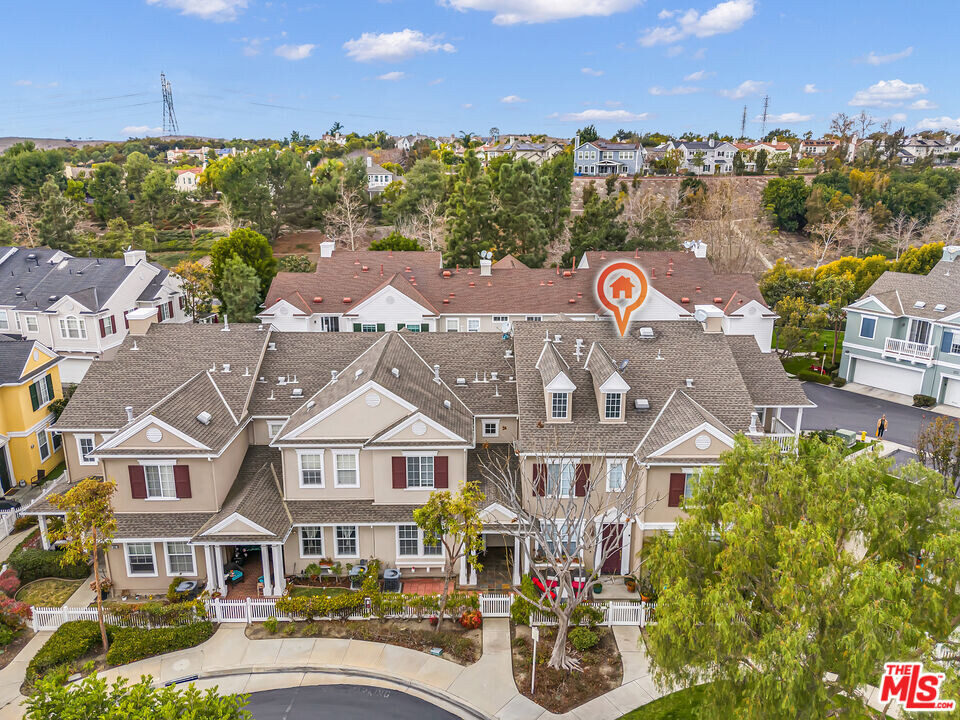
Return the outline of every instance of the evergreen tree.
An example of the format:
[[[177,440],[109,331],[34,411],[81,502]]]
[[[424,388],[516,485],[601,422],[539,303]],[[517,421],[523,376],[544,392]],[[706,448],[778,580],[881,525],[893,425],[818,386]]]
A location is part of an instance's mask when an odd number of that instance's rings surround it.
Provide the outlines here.
[[[574,218],[571,229],[570,248],[563,256],[563,264],[566,266],[577,260],[588,250],[624,250],[628,234],[628,226],[619,219],[623,209],[616,196],[601,198],[594,193],[585,204],[583,213]]]
[[[453,191],[447,203],[448,228],[446,261],[448,265],[474,266],[477,262],[479,251],[495,249],[498,239],[497,229],[494,223],[493,199],[490,178],[482,169],[480,162],[472,150],[468,150],[463,163],[459,169]]]
[[[58,185],[49,177],[40,189],[40,197],[39,216],[36,224],[38,233],[42,242],[54,248],[63,249],[67,247],[73,239],[75,227],[81,218],[81,208],[73,201],[65,196]]]
[[[93,206],[94,213],[101,221],[106,222],[114,218],[126,216],[128,201],[123,189],[123,171],[119,166],[111,162],[107,162],[96,166],[89,188],[89,192],[94,201]]]
[[[544,214],[544,192],[534,167],[527,159],[521,159],[501,165],[498,186],[498,207],[496,211],[496,222],[501,234],[497,255],[513,254],[522,262],[532,267],[541,267],[545,261],[548,238]]]
[[[222,277],[220,281],[220,298],[228,318],[238,322],[252,322],[255,318],[257,306],[260,300],[260,283],[256,271],[244,262],[239,256],[233,255],[228,258],[224,264]]]
[[[239,228],[225,237],[218,239],[213,245],[210,252],[213,290],[220,292],[227,262],[233,255],[238,257],[258,275],[260,282],[259,293],[261,297],[265,296],[271,282],[277,271],[277,260],[273,255],[271,246],[263,235],[247,228]]]

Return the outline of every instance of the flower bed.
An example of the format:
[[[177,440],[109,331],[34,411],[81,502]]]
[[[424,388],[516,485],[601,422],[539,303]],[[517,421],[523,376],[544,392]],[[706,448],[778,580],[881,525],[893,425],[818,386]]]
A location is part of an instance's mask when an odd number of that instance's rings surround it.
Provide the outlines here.
[[[572,628],[568,641],[571,645],[569,651],[581,662],[581,671],[565,671],[548,668],[547,663],[551,655],[556,631],[556,627],[540,627],[540,640],[537,644],[537,663],[535,689],[534,694],[530,693],[533,646],[530,628],[522,626],[514,626],[512,644],[513,669],[515,681],[520,692],[541,706],[555,713],[564,713],[621,685],[623,672],[620,654],[612,631],[605,627],[596,627],[591,630],[598,636],[598,643],[591,649],[579,651],[572,646],[577,634],[589,628]]]

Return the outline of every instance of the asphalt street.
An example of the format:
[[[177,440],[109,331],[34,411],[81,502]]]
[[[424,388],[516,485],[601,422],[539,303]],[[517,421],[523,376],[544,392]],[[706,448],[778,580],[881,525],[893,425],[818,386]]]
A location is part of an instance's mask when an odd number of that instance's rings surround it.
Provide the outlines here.
[[[805,382],[802,387],[807,396],[818,407],[804,409],[801,430],[834,429],[844,429],[867,432],[869,437],[874,437],[878,420],[883,413],[887,416],[887,428],[884,438],[914,448],[920,428],[940,415],[929,410],[902,405],[811,382]],[[784,413],[784,420],[793,427],[795,419],[795,413],[789,417]]]
[[[381,719],[400,720],[456,720],[456,716],[423,700],[395,690],[369,686],[347,685],[314,685],[252,693],[247,708],[256,720],[377,720]]]

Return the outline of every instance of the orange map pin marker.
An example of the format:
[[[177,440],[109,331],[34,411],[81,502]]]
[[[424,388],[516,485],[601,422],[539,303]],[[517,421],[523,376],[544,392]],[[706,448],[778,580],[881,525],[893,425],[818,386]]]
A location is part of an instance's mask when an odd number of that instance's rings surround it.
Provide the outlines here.
[[[644,303],[648,289],[648,282],[644,273],[638,266],[630,262],[616,262],[609,265],[599,274],[596,289],[599,302],[613,313],[619,333],[622,337],[626,335],[632,313]]]

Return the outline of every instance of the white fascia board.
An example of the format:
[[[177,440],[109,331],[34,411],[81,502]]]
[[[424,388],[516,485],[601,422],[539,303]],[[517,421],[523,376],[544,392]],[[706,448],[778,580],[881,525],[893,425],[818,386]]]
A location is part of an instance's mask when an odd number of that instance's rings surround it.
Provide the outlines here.
[[[415,422],[420,421],[451,440],[457,442],[466,443],[467,440],[457,435],[439,423],[425,415],[421,412],[417,412],[409,417],[393,428],[376,438],[373,442],[378,443],[382,441],[386,441],[394,437],[402,431],[412,426]],[[430,442],[435,442],[435,440],[430,440]]]
[[[386,286],[372,296],[368,297],[353,307],[344,315],[348,317],[358,316],[366,306],[373,303],[383,297],[392,296],[401,301],[411,303],[422,310],[421,315],[425,317],[437,317],[436,313],[433,312],[405,294],[391,286]]]
[[[303,432],[331,415],[361,395],[370,390],[375,390],[398,404],[409,412],[416,412],[418,408],[390,391],[384,388],[373,380],[369,380],[362,385],[352,391],[343,398],[328,406],[293,430],[274,440],[298,438]],[[348,382],[349,378],[341,378],[337,382]]]
[[[572,392],[576,390],[576,386],[565,373],[561,372],[549,382],[545,386],[545,390],[549,392]]]
[[[893,311],[888,307],[874,295],[869,295],[848,306],[848,309],[852,309],[863,312],[878,312],[876,311],[872,311],[868,309],[865,310],[861,307],[868,302],[872,301],[881,307],[887,313],[894,315]]]
[[[151,425],[155,425],[174,435],[193,447],[202,450],[210,450],[212,449],[185,434],[181,431],[160,420],[153,415],[149,415],[144,417],[139,421],[113,436],[96,448],[96,450],[111,449],[115,447],[141,430]]]
[[[657,457],[664,454],[689,439],[703,432],[706,432],[730,447],[734,447],[734,438],[721,431],[708,422],[704,422],[669,443],[649,454],[648,457]]]
[[[273,535],[275,534],[237,512],[235,512],[201,534],[205,536],[215,534],[233,522],[238,521],[246,525],[260,534]]]
[[[628,392],[630,387],[619,373],[614,373],[601,384],[599,388],[602,393]]]

